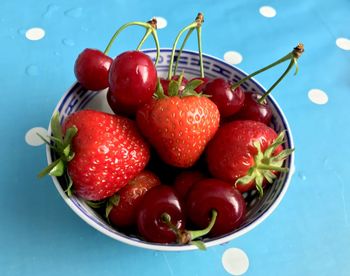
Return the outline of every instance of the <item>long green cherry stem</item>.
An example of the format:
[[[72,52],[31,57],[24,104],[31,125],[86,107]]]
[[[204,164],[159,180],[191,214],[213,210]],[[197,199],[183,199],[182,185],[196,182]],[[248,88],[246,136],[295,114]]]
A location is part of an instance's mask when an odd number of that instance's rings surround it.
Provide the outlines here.
[[[159,60],[160,54],[160,46],[158,36],[156,31],[152,31],[152,35],[154,39],[156,46],[157,52],[156,56],[155,65],[157,65]]]
[[[252,73],[231,86],[231,89],[234,90],[246,81],[259,74],[288,60],[290,60],[290,62],[287,68],[282,75],[271,87],[267,92],[265,92],[263,96],[259,99],[259,103],[262,103],[275,87],[281,82],[283,78],[287,75],[294,65],[296,66],[296,74],[298,69],[297,61],[298,59],[304,51],[304,45],[300,42],[291,52],[269,65]]]
[[[146,29],[146,33],[145,34],[138,45],[136,50],[139,50],[142,46],[150,34],[152,34],[154,40],[156,45],[157,50],[157,54],[155,64],[157,64],[159,59],[160,53],[160,49],[159,42],[156,29],[157,29],[157,22],[155,18],[153,18],[153,19],[147,22],[141,22],[135,21],[127,23],[121,26],[114,34],[110,40],[105,50],[104,49],[104,54],[108,55],[109,52],[115,40],[122,31],[128,27],[133,26],[140,26],[145,28]]]
[[[202,79],[204,76],[203,60],[202,55],[202,49],[201,30],[202,24],[204,21],[204,17],[202,13],[198,13],[198,14],[195,20],[197,22],[197,26],[194,28],[189,29],[178,53],[178,54],[175,66],[173,72],[173,74],[176,74],[180,57],[183,51],[185,45],[192,33],[196,28],[197,32],[197,35],[198,49],[200,64],[200,72]]]
[[[173,44],[171,56],[169,65],[168,74],[168,80],[171,80],[173,72],[173,67],[174,61],[175,51],[177,47],[177,44],[180,38],[184,32],[189,31],[182,45],[179,53],[178,56],[176,64],[179,64],[178,63],[178,61],[186,42],[187,42],[189,36],[192,32],[191,30],[197,29],[201,27],[202,23],[204,22],[204,18],[202,13],[198,13],[198,14],[194,22],[185,27],[178,33]],[[201,48],[201,44],[198,40],[198,44]],[[200,61],[201,59],[201,54],[200,56]],[[176,69],[177,69],[177,65],[176,65]],[[174,72],[176,72],[175,69]]]
[[[184,39],[180,49],[179,50],[177,57],[177,58],[173,72],[174,76],[176,74],[177,70],[180,57],[183,51],[185,45],[187,41],[191,35],[194,30],[194,28],[190,28],[192,29],[189,29],[185,37],[185,39]]]
[[[201,26],[197,27],[197,36],[198,44],[198,48],[200,63],[200,74],[201,78],[204,78],[204,69],[202,53],[202,47],[201,30]]]
[[[137,51],[141,49],[142,46],[147,39],[150,34],[152,33],[152,29],[148,28],[150,29],[147,29],[143,37],[139,43],[136,49]]]
[[[294,58],[292,58],[287,68],[278,80],[264,93],[262,97],[258,99],[259,104],[260,103],[263,103],[267,97],[272,91],[284,78],[286,76],[296,63],[296,59]]]

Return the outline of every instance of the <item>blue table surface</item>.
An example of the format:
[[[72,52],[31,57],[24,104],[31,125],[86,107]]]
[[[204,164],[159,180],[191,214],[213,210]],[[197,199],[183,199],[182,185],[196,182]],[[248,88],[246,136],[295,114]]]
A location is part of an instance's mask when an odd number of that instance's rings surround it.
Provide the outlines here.
[[[0,148],[1,163],[0,208],[0,275],[230,275],[238,272],[225,269],[222,262],[224,252],[230,248],[238,248],[246,252],[250,265],[244,275],[330,275],[350,275],[350,188],[349,181],[350,132],[349,127],[350,73],[350,4],[349,0],[263,1],[180,1],[173,2],[128,0],[84,1],[2,0],[0,4],[0,73],[1,77],[0,128],[4,142]],[[299,42],[305,43],[305,52],[299,61],[299,75],[290,74],[277,88],[274,95],[287,116],[294,135],[296,151],[296,170],[289,189],[281,203],[270,217],[250,232],[224,245],[213,247],[204,252],[199,251],[167,253],[146,250],[126,245],[105,236],[86,224],[64,203],[49,177],[39,181],[35,175],[46,165],[45,146],[35,147],[26,143],[25,136],[34,127],[47,127],[52,111],[63,94],[75,80],[73,69],[75,58],[86,46],[103,50],[116,28],[129,21],[145,21],[156,15],[165,18],[168,26],[158,31],[161,47],[171,47],[176,34],[183,26],[191,22],[199,11],[204,12],[203,39],[203,52],[222,58],[228,50],[240,53],[243,59],[238,66],[249,73],[266,65],[287,53]],[[115,55],[127,49],[133,49],[144,32],[134,27],[122,34],[113,46],[110,55]],[[268,88],[286,66],[281,66],[258,76],[257,80]],[[30,40],[28,30],[37,26],[45,31],[45,36],[38,40]],[[258,10],[264,5],[271,6],[276,12],[274,17],[263,16]],[[328,102],[316,103],[311,91],[319,92],[328,97]],[[186,47],[196,51],[196,40],[193,36]],[[144,47],[155,47],[150,39]]]

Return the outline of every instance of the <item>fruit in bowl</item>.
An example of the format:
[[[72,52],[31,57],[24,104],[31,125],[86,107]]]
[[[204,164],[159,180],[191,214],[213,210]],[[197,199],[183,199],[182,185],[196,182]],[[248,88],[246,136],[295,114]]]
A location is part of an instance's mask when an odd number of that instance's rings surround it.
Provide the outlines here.
[[[51,141],[43,137],[47,142],[47,154],[49,166],[39,175],[50,174],[59,192],[67,203],[79,216],[96,229],[113,238],[131,245],[156,250],[190,250],[224,243],[245,233],[265,219],[276,207],[286,191],[290,181],[293,162],[293,142],[290,129],[281,109],[265,89],[249,76],[237,68],[209,55],[185,50],[181,47],[179,51],[172,49],[137,50],[133,66],[144,70],[128,70],[133,82],[115,76],[121,69],[109,71],[109,87],[100,91],[88,90],[77,82],[62,98],[55,110],[49,130],[52,134]],[[239,113],[246,103],[248,92],[256,95],[254,102],[256,106],[265,105],[271,114],[270,119],[263,122],[245,112],[244,118]],[[181,57],[181,65],[175,64],[176,78],[172,74],[175,52],[179,61]],[[199,15],[188,30],[201,28],[197,21],[202,19]],[[141,100],[137,95],[140,90],[136,83],[146,89]],[[117,68],[120,55],[114,59],[110,68]],[[125,52],[123,56],[135,57],[134,52]],[[244,80],[236,88],[237,80]],[[142,77],[142,71],[150,78]],[[149,89],[154,92],[149,96]],[[200,59],[200,67],[196,65]],[[184,178],[183,174],[191,175]]]

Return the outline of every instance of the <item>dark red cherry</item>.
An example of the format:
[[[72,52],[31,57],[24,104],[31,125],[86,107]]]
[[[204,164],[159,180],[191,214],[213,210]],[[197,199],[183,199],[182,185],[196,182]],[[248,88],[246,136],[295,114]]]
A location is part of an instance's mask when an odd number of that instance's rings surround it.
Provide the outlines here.
[[[107,101],[110,107],[113,111],[115,114],[128,117],[132,117],[136,112],[140,106],[138,105],[127,105],[119,103],[118,101],[113,95],[109,89],[107,92]]]
[[[177,241],[177,233],[165,221],[165,215],[170,216],[170,223],[179,230],[183,230],[185,222],[180,202],[174,191],[171,187],[163,185],[159,185],[150,189],[143,197],[138,207],[137,216],[137,224],[140,235],[147,241],[159,243],[172,243]]]
[[[240,119],[252,120],[261,122],[267,125],[270,123],[272,116],[272,112],[271,108],[265,99],[262,103],[257,102],[261,96],[259,94],[252,92],[246,92],[245,95],[245,99],[242,107],[239,112],[235,115],[235,118]]]
[[[157,71],[150,57],[147,55],[139,51],[127,51],[116,57],[112,63],[109,74],[110,97],[115,99],[115,102],[124,107],[137,106],[141,105],[149,101],[152,97],[156,89],[157,83]],[[110,106],[113,110],[119,107]]]
[[[186,200],[186,209],[188,217],[197,227],[202,228],[207,226],[211,218],[212,209],[217,211],[217,218],[213,228],[210,232],[209,235],[213,237],[219,236],[230,232],[239,227],[244,220],[246,212],[246,204],[243,197],[240,192],[229,184],[220,180],[214,179],[205,179],[199,181],[193,185],[188,194]]]
[[[220,112],[221,117],[223,118],[231,116],[239,111],[243,104],[244,100],[244,93],[239,87],[233,90],[231,88],[231,83],[224,79],[220,78],[216,78],[207,83],[203,90],[203,94],[211,95],[210,99],[216,104]]]
[[[205,178],[203,174],[199,171],[187,171],[180,173],[175,179],[174,186],[173,186],[180,200],[185,200],[186,197],[188,192],[193,185],[200,180]]]
[[[196,88],[195,89],[196,92],[198,93],[202,92],[207,83],[211,80],[210,79],[206,77],[200,78],[202,77],[196,77],[198,78],[194,78],[190,81],[195,80],[201,80],[202,82],[202,84],[201,84]]]
[[[74,68],[74,72],[77,79],[80,84],[86,89],[95,91],[104,89],[109,86],[108,80],[109,74],[109,70],[112,63],[113,59],[106,55],[102,52],[98,50],[88,48],[83,50],[79,55],[75,62]]]

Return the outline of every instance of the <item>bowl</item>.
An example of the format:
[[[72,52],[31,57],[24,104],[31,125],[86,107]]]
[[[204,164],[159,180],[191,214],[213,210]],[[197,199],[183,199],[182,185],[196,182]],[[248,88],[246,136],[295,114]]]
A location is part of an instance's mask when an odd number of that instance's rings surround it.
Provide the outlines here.
[[[244,223],[237,229],[220,237],[204,239],[206,247],[223,244],[243,235],[257,226],[267,218],[275,209],[281,201],[285,194],[290,183],[294,168],[294,153],[285,160],[285,166],[289,168],[288,172],[280,174],[273,184],[268,186],[264,194],[263,198],[259,199],[256,191],[252,191],[244,194],[248,208],[247,217]],[[145,241],[136,236],[129,236],[113,228],[96,212],[92,209],[82,200],[75,196],[68,197],[64,191],[66,185],[64,177],[52,177],[54,183],[58,191],[64,200],[73,211],[82,219],[94,228],[104,234],[123,243],[142,248],[163,251],[177,251],[194,250],[198,248],[194,245],[158,244]],[[65,94],[61,99],[53,112],[59,111],[61,123],[68,115],[79,110],[88,108],[113,113],[107,104],[106,95],[107,90],[99,91],[90,91],[83,88],[79,83],[75,83]],[[237,81],[247,75],[246,73],[236,67],[229,64],[218,58],[209,55],[203,54],[203,58],[205,73],[206,77],[213,78],[219,77],[234,81]],[[292,134],[286,118],[282,110],[272,96],[268,96],[268,101],[272,109],[273,115],[271,126],[278,132],[286,129],[285,147],[294,148]],[[196,77],[200,75],[199,70],[199,62],[198,53],[192,51],[184,50],[179,60],[178,72],[183,72],[187,78]],[[166,76],[171,54],[171,49],[161,49],[159,61],[157,67],[159,76]],[[256,80],[252,79],[241,85],[244,89],[261,93],[267,91]],[[154,60],[156,55],[156,49],[143,50],[148,55]],[[49,147],[46,150],[48,163],[52,162],[54,156]],[[51,130],[49,126],[49,134]]]

